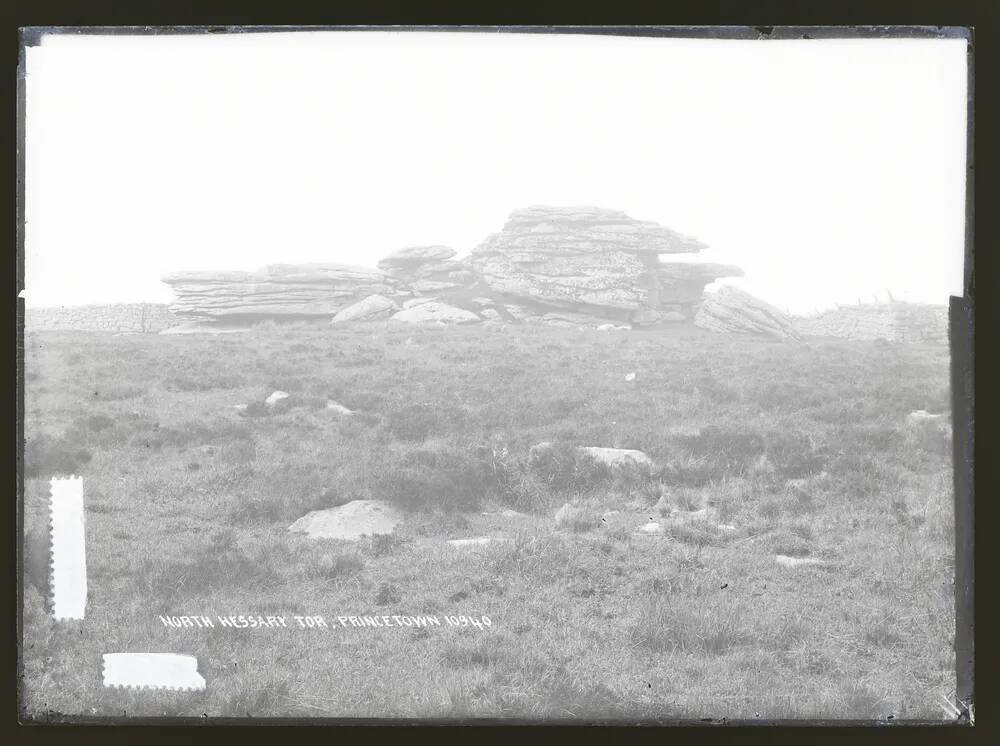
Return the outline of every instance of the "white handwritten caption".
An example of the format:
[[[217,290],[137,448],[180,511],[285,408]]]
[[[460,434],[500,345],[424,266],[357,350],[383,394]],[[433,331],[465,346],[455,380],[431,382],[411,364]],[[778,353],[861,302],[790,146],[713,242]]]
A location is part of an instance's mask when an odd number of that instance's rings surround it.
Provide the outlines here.
[[[201,615],[166,616],[160,615],[159,619],[163,626],[174,628],[225,628],[238,629],[283,628],[320,629],[410,627],[422,628],[445,627],[471,627],[482,630],[492,627],[493,623],[489,616],[445,615],[417,615],[347,616],[326,617],[314,615],[267,616],[257,615],[217,615],[213,617]]]

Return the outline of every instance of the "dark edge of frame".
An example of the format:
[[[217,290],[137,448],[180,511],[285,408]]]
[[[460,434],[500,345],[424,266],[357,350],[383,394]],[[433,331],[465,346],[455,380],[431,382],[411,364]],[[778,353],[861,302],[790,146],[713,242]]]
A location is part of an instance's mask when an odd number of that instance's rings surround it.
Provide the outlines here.
[[[974,564],[975,555],[974,444],[974,305],[975,167],[974,122],[975,85],[974,41],[969,40],[967,66],[968,74],[965,257],[962,298],[951,297],[949,313],[949,333],[951,364],[954,499],[955,515],[955,633],[956,697],[961,710],[960,719],[971,722],[970,708],[974,708],[975,649]]]
[[[22,30],[19,37],[16,77],[16,190],[15,194],[16,212],[16,252],[13,294],[15,299],[16,381],[15,455],[16,461],[15,539],[13,543],[15,556],[17,605],[16,614],[16,688],[18,717],[24,722],[27,701],[24,689],[23,630],[24,584],[23,550],[24,524],[24,400],[25,392],[24,369],[24,315],[25,301],[21,294],[25,287],[25,125],[26,121],[25,50],[28,35]]]
[[[563,25],[555,26],[521,25],[498,26],[490,25],[189,25],[185,26],[98,26],[76,27],[53,26],[26,27],[21,30],[23,46],[38,46],[46,34],[81,35],[152,35],[251,34],[257,33],[334,31],[373,32],[469,32],[596,35],[672,38],[785,40],[802,39],[940,38],[964,38],[971,41],[971,29],[963,26],[877,25],[837,26],[615,26]]]
[[[973,157],[973,29],[965,26],[909,25],[780,26],[624,25],[618,26],[564,25],[194,25],[144,26],[28,26],[19,28],[16,99],[16,268],[14,278],[16,341],[16,529],[15,554],[17,573],[17,708],[19,721],[25,725],[166,725],[252,726],[323,725],[552,726],[622,725],[637,726],[687,725],[700,726],[823,726],[876,728],[890,724],[932,726],[934,730],[969,722],[969,709],[974,703],[974,640],[973,349],[974,220]],[[603,719],[408,719],[356,718],[130,717],[71,715],[53,712],[30,716],[25,713],[22,649],[23,572],[24,324],[24,257],[25,179],[25,49],[40,45],[47,34],[73,35],[158,36],[313,32],[318,31],[468,32],[589,35],[736,40],[854,39],[907,38],[934,39],[963,38],[968,42],[968,95],[966,221],[964,296],[950,298],[949,325],[951,364],[956,553],[955,557],[956,629],[956,692],[964,711],[955,723],[936,720],[908,720],[888,721],[829,719],[748,720],[712,719],[607,720]]]

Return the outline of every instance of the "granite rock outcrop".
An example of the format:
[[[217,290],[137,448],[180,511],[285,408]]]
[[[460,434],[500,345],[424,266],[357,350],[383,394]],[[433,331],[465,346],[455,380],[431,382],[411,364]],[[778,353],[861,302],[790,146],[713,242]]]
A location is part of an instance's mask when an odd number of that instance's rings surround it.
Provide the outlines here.
[[[787,314],[744,291],[732,286],[725,286],[713,293],[708,294],[698,310],[694,320],[695,325],[713,332],[754,334],[786,339],[798,339],[800,335],[796,330],[792,320]]]
[[[163,278],[177,296],[170,310],[187,321],[234,323],[263,319],[327,318],[336,321],[394,319],[469,323],[486,319],[509,323],[525,322],[561,326],[596,326],[612,322],[618,325],[645,326],[690,321],[702,300],[705,286],[720,277],[742,275],[738,267],[702,262],[662,260],[665,255],[697,253],[705,244],[654,222],[637,220],[620,211],[594,207],[560,207],[538,206],[515,210],[501,230],[485,240],[465,259],[456,259],[456,250],[442,245],[410,246],[380,259],[377,270],[337,264],[271,265],[254,272],[175,272]]]

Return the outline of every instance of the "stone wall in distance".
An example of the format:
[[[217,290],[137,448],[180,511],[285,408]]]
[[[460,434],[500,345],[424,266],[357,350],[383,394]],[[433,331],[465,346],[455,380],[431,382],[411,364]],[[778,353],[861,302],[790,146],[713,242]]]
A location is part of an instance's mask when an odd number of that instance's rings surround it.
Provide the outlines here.
[[[119,304],[38,308],[25,308],[25,330],[68,330],[114,332],[154,333],[178,324],[177,318],[169,312],[167,304],[137,303]]]

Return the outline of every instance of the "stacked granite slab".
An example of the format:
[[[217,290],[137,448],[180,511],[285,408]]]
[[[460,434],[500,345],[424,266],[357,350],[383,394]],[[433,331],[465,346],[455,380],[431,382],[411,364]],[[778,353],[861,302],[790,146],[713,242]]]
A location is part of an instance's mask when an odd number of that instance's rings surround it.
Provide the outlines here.
[[[410,247],[398,250],[378,262],[377,267],[399,283],[415,295],[424,295],[464,287],[475,281],[475,275],[465,263],[452,259],[456,254],[455,250],[445,246],[433,245]]]
[[[274,264],[253,272],[211,271],[175,272],[164,277],[163,281],[173,288],[177,300],[169,308],[174,313],[187,319],[220,321],[243,317],[266,318],[331,317],[343,308],[371,295],[393,296],[398,292],[398,283],[383,273],[370,269],[341,264],[306,264],[300,265]]]
[[[775,307],[736,287],[724,286],[714,293],[708,294],[695,315],[694,323],[700,327],[712,332],[749,334],[774,337],[782,339],[796,339],[800,336],[789,316]]]
[[[626,321],[641,325],[693,317],[706,285],[720,277],[742,275],[740,268],[719,264],[661,261],[661,255],[698,252],[706,246],[699,241],[653,222],[636,220],[620,211],[594,207],[559,207],[537,206],[514,211],[501,231],[492,235],[473,250],[468,261],[483,283],[496,293],[522,307],[532,308],[540,319],[556,310],[570,311],[596,318]]]

